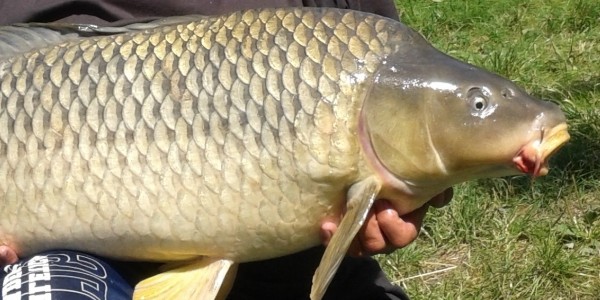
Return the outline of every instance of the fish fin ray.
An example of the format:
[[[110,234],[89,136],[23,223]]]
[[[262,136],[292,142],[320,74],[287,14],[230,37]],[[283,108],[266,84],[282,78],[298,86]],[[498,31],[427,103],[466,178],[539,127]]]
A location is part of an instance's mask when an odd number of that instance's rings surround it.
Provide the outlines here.
[[[166,266],[167,271],[146,279],[137,284],[135,288],[133,298],[134,300],[165,299],[224,299],[232,286],[237,268],[237,264],[230,260],[224,259],[202,258],[202,259],[185,263],[178,262],[171,265]]]
[[[346,253],[352,241],[363,224],[372,205],[381,188],[381,184],[376,178],[370,177],[352,186],[348,193],[348,197],[347,210],[337,230],[332,237],[330,242],[326,249],[319,265],[313,277],[310,298],[312,300],[320,300],[324,295],[326,290]]]
[[[72,33],[62,33],[42,24],[38,25],[34,24],[15,24],[17,25],[5,26],[0,27],[0,59],[6,59],[19,54],[48,46],[53,45],[72,40],[76,40],[80,37],[76,34]]]
[[[146,30],[150,30],[162,26],[173,25],[186,22],[199,21],[207,17],[199,15],[189,15],[187,16],[178,16],[162,18],[150,18],[138,19],[131,21],[115,23],[111,26],[104,26],[89,24],[49,23],[22,23],[5,26],[0,26],[0,60],[6,59],[19,54],[37,49],[59,44],[64,42],[76,40],[88,37],[104,36]]]

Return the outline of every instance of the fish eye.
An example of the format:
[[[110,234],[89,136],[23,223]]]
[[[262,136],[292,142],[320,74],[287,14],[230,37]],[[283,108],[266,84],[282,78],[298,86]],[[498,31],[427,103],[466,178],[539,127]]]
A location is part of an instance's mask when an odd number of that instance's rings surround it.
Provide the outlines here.
[[[481,111],[486,109],[488,105],[488,100],[487,98],[479,88],[473,88],[468,91],[468,95],[467,95],[472,108],[476,111]]]

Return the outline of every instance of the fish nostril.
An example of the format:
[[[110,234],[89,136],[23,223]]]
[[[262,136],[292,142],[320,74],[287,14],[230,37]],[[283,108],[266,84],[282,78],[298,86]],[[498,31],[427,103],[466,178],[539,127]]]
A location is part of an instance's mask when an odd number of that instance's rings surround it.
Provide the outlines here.
[[[506,99],[511,99],[514,95],[514,91],[512,89],[508,88],[503,88],[501,91],[501,96]]]

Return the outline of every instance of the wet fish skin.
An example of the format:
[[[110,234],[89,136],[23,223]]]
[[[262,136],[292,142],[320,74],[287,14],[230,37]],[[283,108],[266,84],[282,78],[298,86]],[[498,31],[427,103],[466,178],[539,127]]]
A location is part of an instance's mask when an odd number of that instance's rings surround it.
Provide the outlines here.
[[[0,198],[0,239],[24,256],[47,248],[71,248],[119,258],[165,260],[216,255],[243,261],[278,256],[318,244],[318,223],[323,217],[341,212],[348,186],[360,178],[360,147],[355,134],[363,79],[374,71],[385,52],[389,30],[403,32],[403,25],[369,15],[333,10],[254,10],[123,34],[72,40],[0,60]]]
[[[524,173],[544,176],[548,157],[569,139],[564,116],[559,108],[534,99],[507,80],[439,52],[414,31],[397,22],[369,14],[331,9],[270,9],[239,12],[218,17],[184,17],[120,28],[48,26],[66,34],[62,43],[46,42],[42,33],[28,52],[18,47],[0,53],[0,241],[24,255],[51,248],[69,248],[117,258],[168,261],[204,257],[200,261],[146,280],[136,287],[137,298],[156,296],[160,299],[202,293],[215,294],[226,271],[236,263],[284,255],[319,244],[319,225],[324,219],[345,214],[315,274],[310,299],[320,299],[375,198],[388,198],[400,214],[409,213],[452,184],[470,179]],[[194,290],[210,281],[209,292]]]

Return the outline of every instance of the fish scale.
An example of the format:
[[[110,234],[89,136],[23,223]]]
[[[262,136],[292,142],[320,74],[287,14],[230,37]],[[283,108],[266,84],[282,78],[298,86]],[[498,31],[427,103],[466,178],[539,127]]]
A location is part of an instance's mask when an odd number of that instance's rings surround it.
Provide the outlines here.
[[[227,272],[237,263],[285,255],[319,244],[322,229],[339,220],[314,276],[310,299],[321,299],[351,243],[365,221],[375,199],[387,199],[400,216],[411,213],[450,186],[467,180],[527,173],[540,177],[548,172],[547,159],[569,139],[565,117],[556,104],[536,100],[509,80],[452,58],[435,49],[417,33],[399,22],[370,14],[334,9],[253,9],[215,17],[182,16],[117,27],[31,24],[0,27],[0,241],[22,256],[53,248],[81,250],[115,258],[165,261],[193,259],[136,285],[135,299],[215,298]]]
[[[391,21],[369,17],[357,21],[352,13],[333,11],[267,10],[242,12],[222,17],[204,17],[196,22],[163,26],[135,32],[70,41],[33,50],[1,61],[0,128],[0,192],[9,202],[0,207],[0,215],[40,216],[27,222],[15,222],[14,218],[0,218],[0,238],[15,246],[23,256],[55,247],[84,250],[120,258],[169,260],[216,254],[239,261],[272,257],[318,244],[318,220],[340,212],[348,184],[360,178],[360,150],[356,136],[360,104],[355,74],[372,72],[385,54],[385,38],[374,30]],[[354,38],[358,30],[372,38],[365,40]],[[324,180],[339,184],[323,185]],[[366,43],[380,45],[370,49]]]

